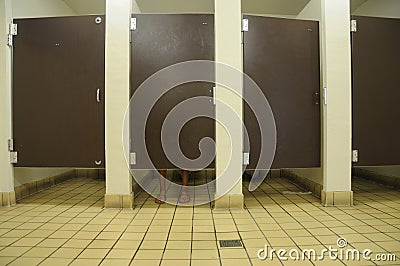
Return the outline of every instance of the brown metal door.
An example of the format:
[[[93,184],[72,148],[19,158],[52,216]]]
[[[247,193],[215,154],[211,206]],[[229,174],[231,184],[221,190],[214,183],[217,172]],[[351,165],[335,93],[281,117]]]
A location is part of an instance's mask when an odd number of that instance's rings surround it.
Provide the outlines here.
[[[353,165],[360,166],[399,165],[400,161],[399,153],[400,149],[400,126],[399,122],[400,112],[399,102],[400,96],[400,19],[365,17],[353,17],[357,22],[357,31],[352,34],[352,56],[353,78],[353,149],[358,151],[358,161]]]
[[[131,96],[147,78],[166,67],[179,63],[192,60],[214,60],[214,24],[213,15],[194,14],[177,15],[140,14],[132,16],[136,19],[136,29],[132,31],[131,58]],[[161,97],[154,106],[147,120],[145,134],[146,148],[153,165],[158,169],[175,169],[178,168],[167,159],[161,143],[161,128],[168,113],[178,104],[185,100],[198,96],[212,96],[213,84],[204,82],[190,82],[176,87]],[[207,137],[214,139],[215,124],[212,118],[199,117],[188,122],[182,129],[179,135],[179,142],[183,153],[187,158],[194,159],[200,157],[199,143],[202,138]],[[136,168],[147,169],[152,167],[144,159],[143,151],[139,152],[133,136],[131,152],[136,153]],[[131,113],[131,133],[136,129],[135,113]],[[214,106],[211,102],[200,107],[213,112]],[[207,167],[213,167],[213,162]]]
[[[18,153],[18,167],[68,167],[105,168],[104,139],[104,68],[105,18],[101,16],[101,22],[96,21],[97,16],[84,16],[82,17],[72,17],[19,19],[14,21],[18,26],[18,35],[14,38],[13,79],[13,127],[15,143],[15,148]]]
[[[259,86],[268,100],[275,118],[277,131],[277,144],[275,158],[271,168],[297,168],[320,167],[320,117],[319,94],[320,80],[319,75],[320,71],[319,52],[319,33],[318,22],[288,19],[250,16],[245,16],[249,23],[249,30],[244,33],[244,72],[252,78]],[[245,124],[249,133],[250,147],[250,165],[246,168],[254,170],[260,153],[260,132],[254,115],[246,104],[245,108]]]

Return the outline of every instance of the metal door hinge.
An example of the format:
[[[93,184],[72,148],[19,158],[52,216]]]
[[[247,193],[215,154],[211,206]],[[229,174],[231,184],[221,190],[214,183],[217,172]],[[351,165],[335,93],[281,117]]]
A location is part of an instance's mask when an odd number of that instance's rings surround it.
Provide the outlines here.
[[[358,158],[359,154],[358,155],[358,150],[353,150],[352,153],[352,162],[354,162],[354,163],[358,162]]]
[[[18,25],[13,23],[10,23],[9,26],[9,34],[15,36],[18,34]]]
[[[11,47],[13,46],[14,40],[13,42],[13,37],[17,35],[18,33],[18,28],[17,24],[11,23],[9,25],[9,34],[7,36],[7,45]]]
[[[11,153],[10,151],[10,163],[13,164],[17,164],[18,162],[18,153],[16,151],[12,151]]]
[[[250,163],[250,153],[245,153],[247,152],[243,153],[243,165],[249,165]]]
[[[14,139],[9,139],[8,142],[8,151],[13,151],[14,149]]]
[[[351,32],[357,32],[357,21],[355,20],[351,20]]]
[[[137,29],[137,19],[135,18],[131,18],[130,23],[130,29],[134,31]]]
[[[323,89],[323,104],[326,105],[327,105],[327,89],[325,86]]]
[[[243,19],[242,22],[242,31],[247,32],[249,29],[249,23],[248,19]]]
[[[130,159],[129,157],[130,165],[136,165],[136,153],[130,153]]]
[[[9,34],[7,36],[7,45],[11,47],[13,46],[13,35]]]

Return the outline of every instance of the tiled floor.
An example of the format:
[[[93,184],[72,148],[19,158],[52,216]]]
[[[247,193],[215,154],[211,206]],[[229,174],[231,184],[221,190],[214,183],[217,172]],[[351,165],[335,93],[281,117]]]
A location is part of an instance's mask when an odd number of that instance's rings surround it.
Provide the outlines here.
[[[270,265],[384,265],[390,262],[350,261],[331,260],[326,252],[323,260],[295,260],[280,261],[276,259],[263,261],[257,258],[257,251],[267,245],[277,250],[281,248],[289,251],[293,248],[300,253],[305,249],[313,249],[318,252],[327,247],[337,248],[337,239],[341,237],[346,239],[348,244],[344,249],[372,249],[374,255],[378,253],[393,253],[400,257],[400,192],[355,178],[354,187],[356,198],[356,207],[332,208],[321,207],[319,200],[311,195],[297,195],[281,193],[285,191],[299,191],[296,187],[284,179],[269,179],[256,191],[252,193],[245,190],[245,210],[213,211],[209,205],[194,207],[177,207],[169,205],[156,205],[153,198],[144,193],[140,194],[136,201],[138,207],[133,210],[120,210],[102,209],[105,182],[81,178],[67,182],[22,200],[16,207],[0,209],[0,265],[130,265]],[[220,248],[218,240],[240,239],[245,247],[233,248]],[[400,265],[399,257],[392,265]]]

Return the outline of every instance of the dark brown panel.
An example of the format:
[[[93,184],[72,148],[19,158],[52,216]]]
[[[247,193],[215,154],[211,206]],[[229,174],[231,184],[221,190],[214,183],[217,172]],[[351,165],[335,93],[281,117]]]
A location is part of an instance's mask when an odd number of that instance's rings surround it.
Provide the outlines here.
[[[191,60],[214,60],[214,24],[213,15],[172,15],[140,14],[132,16],[137,19],[137,29],[132,32],[131,69],[131,96],[143,82],[157,71],[174,64]],[[165,155],[161,143],[161,127],[168,113],[179,103],[187,99],[198,96],[211,96],[213,84],[202,82],[193,82],[180,85],[171,90],[161,97],[154,106],[147,121],[145,135],[147,149],[151,160],[157,169],[173,169],[177,167],[171,163]],[[201,155],[198,146],[201,139],[207,137],[214,139],[215,124],[213,119],[201,117],[193,119],[184,126],[179,136],[180,145],[184,155],[191,159],[195,159]],[[137,168],[147,168],[151,167],[143,160],[143,155],[138,152],[133,139],[131,151],[136,153]],[[210,103],[199,108],[205,108],[207,112],[214,112],[214,106]],[[135,131],[135,114],[131,114],[131,132]],[[213,167],[213,163],[207,167]]]
[[[354,165],[361,166],[400,165],[400,148],[400,126],[399,122],[400,112],[399,102],[400,96],[400,91],[399,87],[400,81],[400,19],[364,17],[354,17],[357,21],[357,32],[352,33],[352,55],[353,77],[353,149],[359,150],[359,161]]]
[[[27,167],[70,167],[101,168],[105,167],[104,142],[104,69],[105,17],[100,25],[95,23],[96,16],[23,19],[14,20],[18,25],[18,36],[15,36],[13,69],[13,123],[15,143],[19,161],[16,166]],[[101,91],[101,102],[97,103],[96,96],[98,87]],[[98,166],[95,161],[102,161]]]
[[[320,111],[318,91],[320,86],[319,71],[319,33],[318,22],[253,16],[245,16],[249,21],[249,31],[244,33],[244,72],[248,75],[259,85],[270,104],[275,118],[277,130],[277,146],[276,153],[272,168],[295,168],[316,167],[320,166]],[[249,134],[251,152],[249,169],[255,169],[260,152],[260,133],[256,119],[249,107],[245,104],[245,124]]]

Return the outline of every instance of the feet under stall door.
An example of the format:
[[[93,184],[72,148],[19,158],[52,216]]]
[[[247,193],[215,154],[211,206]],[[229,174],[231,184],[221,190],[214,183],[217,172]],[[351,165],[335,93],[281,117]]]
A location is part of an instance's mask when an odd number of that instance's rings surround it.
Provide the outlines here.
[[[157,86],[146,87],[143,100],[135,100],[143,82],[150,78],[159,71],[179,63],[195,60],[214,60],[214,20],[213,15],[193,14],[178,15],[172,14],[167,15],[155,14],[134,14],[133,18],[136,26],[131,33],[131,93],[134,97],[131,101],[130,121],[131,143],[130,149],[131,167],[135,169],[181,169],[190,170],[194,168],[214,168],[214,159],[207,165],[191,165],[185,164],[177,166],[167,155],[168,152],[176,152],[179,148],[183,155],[190,160],[196,160],[201,154],[199,144],[203,138],[214,139],[215,123],[213,117],[215,108],[212,100],[206,100],[202,105],[194,102],[187,107],[187,112],[174,112],[174,108],[197,97],[212,97],[214,84],[202,81],[189,82],[175,86],[163,94],[167,90],[166,85],[177,77],[183,76],[182,72],[176,75],[167,75],[163,81]],[[178,121],[187,113],[195,115],[202,113],[208,113],[212,117],[196,117],[185,123],[179,131],[168,135],[161,142],[164,123]],[[145,131],[139,121],[148,106],[147,102],[152,94],[161,97],[154,103],[146,120]],[[144,139],[145,147],[139,144]],[[175,146],[172,150],[164,147]],[[172,115],[172,120],[168,120],[168,115]],[[179,147],[173,145],[177,140]]]

